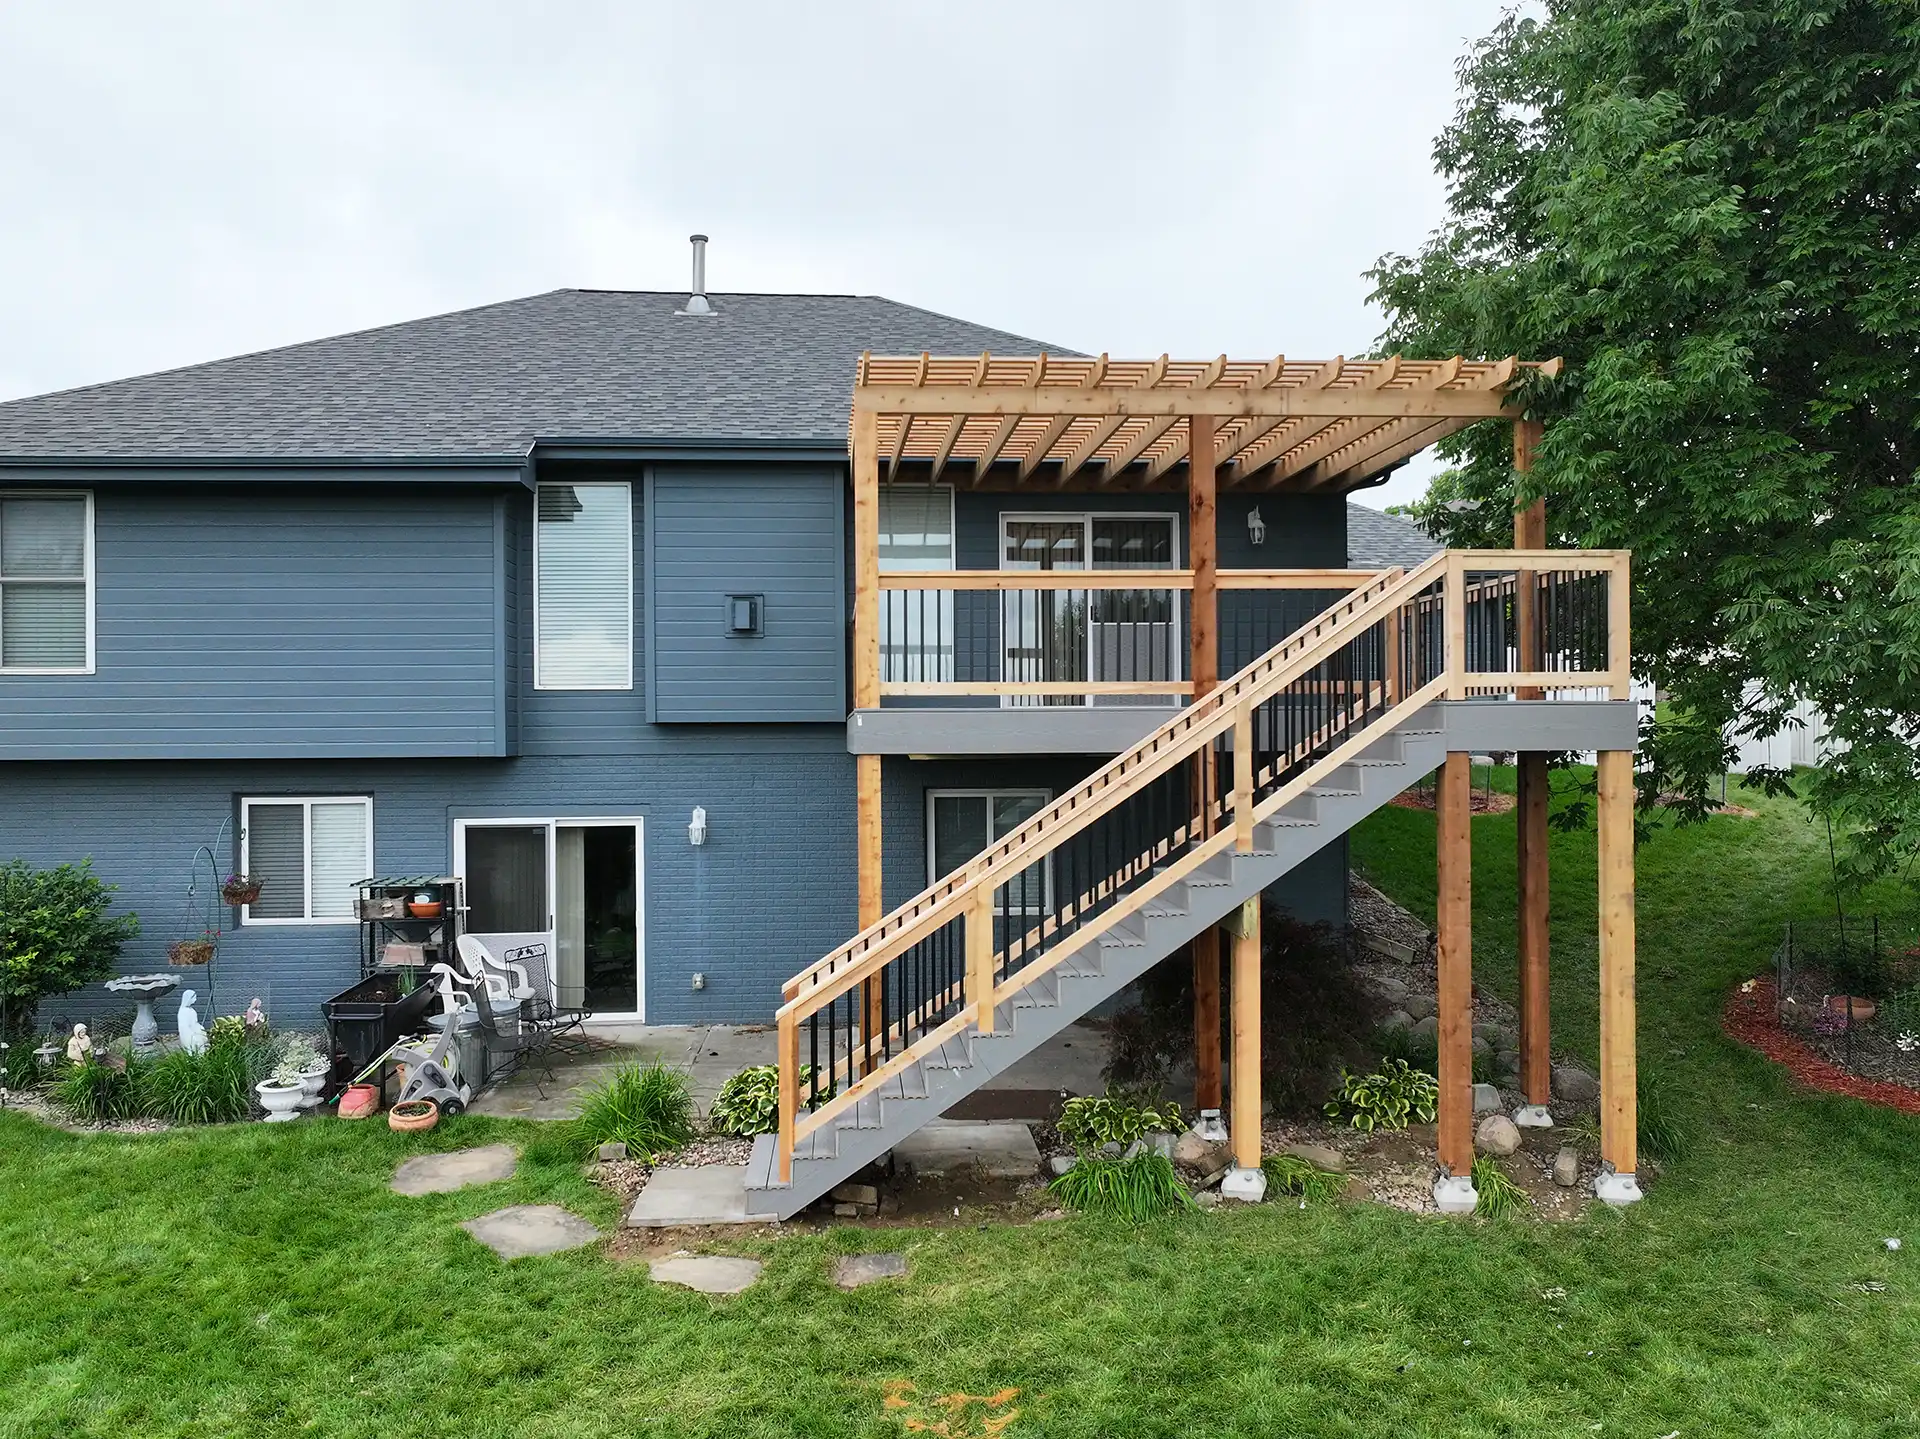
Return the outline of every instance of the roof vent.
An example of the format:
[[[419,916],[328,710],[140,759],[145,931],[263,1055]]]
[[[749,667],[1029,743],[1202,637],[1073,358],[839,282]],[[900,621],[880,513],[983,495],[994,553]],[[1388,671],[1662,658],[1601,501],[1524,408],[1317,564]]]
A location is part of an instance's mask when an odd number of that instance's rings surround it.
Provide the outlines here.
[[[684,308],[675,311],[676,315],[689,316],[711,316],[716,313],[707,298],[705,280],[705,251],[709,236],[697,233],[690,236],[692,248],[692,281],[690,294]]]

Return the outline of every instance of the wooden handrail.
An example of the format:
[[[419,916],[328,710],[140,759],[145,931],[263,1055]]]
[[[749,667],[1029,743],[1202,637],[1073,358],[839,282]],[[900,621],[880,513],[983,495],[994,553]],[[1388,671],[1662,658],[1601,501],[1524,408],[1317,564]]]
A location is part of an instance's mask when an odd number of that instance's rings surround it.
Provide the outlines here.
[[[960,570],[881,572],[878,587],[884,591],[1169,590],[1190,590],[1194,584],[1192,569],[1138,570],[1088,570]],[[1253,590],[1278,589],[1356,589],[1372,583],[1389,571],[1316,569],[1241,570],[1217,570],[1217,588]]]

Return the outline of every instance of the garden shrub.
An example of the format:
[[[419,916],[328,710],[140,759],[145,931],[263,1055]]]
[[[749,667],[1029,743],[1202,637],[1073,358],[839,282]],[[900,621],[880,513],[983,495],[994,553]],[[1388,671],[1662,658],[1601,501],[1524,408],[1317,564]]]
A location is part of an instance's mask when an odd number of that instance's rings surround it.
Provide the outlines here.
[[[125,942],[139,932],[138,916],[131,912],[109,913],[116,889],[93,874],[90,860],[36,870],[17,858],[0,866],[0,1010],[4,1010],[9,1039],[31,1036],[37,1010],[42,999],[112,977]]]
[[[1345,1113],[1352,1127],[1369,1133],[1377,1129],[1404,1129],[1411,1120],[1433,1123],[1437,1109],[1438,1086],[1435,1077],[1397,1060],[1385,1060],[1379,1073],[1363,1076],[1343,1075],[1339,1096],[1323,1107],[1328,1118],[1340,1119]]]
[[[694,1138],[692,1096],[687,1074],[676,1068],[658,1063],[624,1066],[585,1097],[580,1115],[569,1124],[568,1137],[575,1152],[585,1158],[603,1143],[623,1142],[631,1155],[654,1157],[678,1147]]]
[[[1531,1203],[1525,1191],[1502,1170],[1491,1156],[1482,1155],[1475,1158],[1471,1173],[1477,1196],[1474,1214],[1489,1218],[1502,1218],[1529,1208]]]
[[[264,1047],[225,1043],[211,1045],[201,1054],[178,1050],[138,1066],[136,1084],[141,1112],[177,1124],[204,1124],[237,1122],[248,1117],[254,1107],[254,1086],[266,1075],[268,1056]]]
[[[1071,1169],[1051,1182],[1049,1189],[1067,1207],[1088,1214],[1117,1218],[1137,1223],[1195,1208],[1194,1201],[1180,1182],[1170,1160],[1150,1150],[1126,1159],[1082,1155]]]
[[[1057,1127],[1061,1135],[1079,1151],[1097,1149],[1111,1142],[1127,1148],[1151,1132],[1175,1132],[1183,1126],[1179,1105],[1172,1103],[1158,1104],[1136,1099],[1120,1089],[1110,1088],[1103,1096],[1079,1096],[1066,1100]]]
[[[138,1063],[114,1058],[75,1066],[67,1070],[53,1085],[53,1096],[58,1104],[79,1120],[100,1123],[137,1117],[141,1110]]]
[[[1330,925],[1304,923],[1276,904],[1265,903],[1262,918],[1261,1004],[1263,1090],[1279,1115],[1310,1116],[1335,1088],[1343,1068],[1371,1061],[1376,1027],[1385,1005],[1353,969],[1343,933]],[[1176,1065],[1192,1054],[1194,1034],[1191,964],[1182,952],[1149,970],[1138,986],[1138,1002],[1116,1013],[1109,1022],[1110,1057],[1104,1076],[1111,1082],[1152,1090],[1166,1086]],[[1231,1012],[1230,967],[1223,963],[1223,1016]]]
[[[747,1067],[734,1074],[721,1086],[709,1111],[709,1128],[715,1133],[750,1137],[775,1131],[778,1126],[779,1069],[774,1065]],[[814,1071],[812,1066],[804,1065],[799,1069],[798,1086],[803,1108],[811,1088]]]

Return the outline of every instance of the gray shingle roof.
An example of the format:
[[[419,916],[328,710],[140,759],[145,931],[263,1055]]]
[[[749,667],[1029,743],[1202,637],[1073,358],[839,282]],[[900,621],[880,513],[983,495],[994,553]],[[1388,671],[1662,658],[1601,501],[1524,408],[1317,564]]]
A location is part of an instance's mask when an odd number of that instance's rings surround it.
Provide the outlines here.
[[[1443,548],[1415,523],[1351,501],[1347,505],[1347,542],[1349,567],[1364,569],[1381,569],[1396,566],[1412,569]]]
[[[715,294],[716,318],[676,317],[684,292],[560,291],[184,368],[0,404],[0,459],[521,457],[535,439],[845,441],[854,369],[859,353],[1073,352],[875,296]]]

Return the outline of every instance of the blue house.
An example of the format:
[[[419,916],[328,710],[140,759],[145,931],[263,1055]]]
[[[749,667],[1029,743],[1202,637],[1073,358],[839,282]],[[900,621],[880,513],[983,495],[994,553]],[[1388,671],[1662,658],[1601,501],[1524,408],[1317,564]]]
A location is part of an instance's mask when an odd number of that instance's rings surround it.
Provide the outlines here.
[[[871,296],[566,291],[0,405],[0,854],[44,864],[88,856],[144,921],[128,967],[163,968],[171,941],[199,937],[217,870],[261,877],[256,901],[215,911],[219,1011],[261,995],[276,1022],[306,1025],[366,964],[353,886],[371,875],[460,876],[469,933],[549,943],[563,984],[601,1016],[669,1022],[780,1020],[790,1082],[804,1043],[855,1106],[962,1008],[994,1027],[993,983],[1069,936],[1129,951],[1098,990],[1182,944],[1218,956],[1218,916],[1199,903],[1160,940],[1124,896],[1212,855],[1235,826],[1239,854],[1278,855],[1252,888],[1307,919],[1345,919],[1346,828],[1396,788],[1468,748],[1629,750],[1622,555],[1466,565],[1380,515],[1351,526],[1347,496],[1465,424],[1516,418],[1516,361],[1110,362]],[[1107,816],[986,889],[991,916],[963,942],[947,911],[1066,807]],[[1532,707],[1523,677],[1546,671],[1603,699]],[[796,1100],[789,1089],[783,1150],[760,1166],[762,1185],[793,1185]],[[1124,824],[1104,797],[1142,763],[1155,777]],[[1385,716],[1374,750],[1348,747]],[[1259,660],[1256,680],[1214,688]]]

